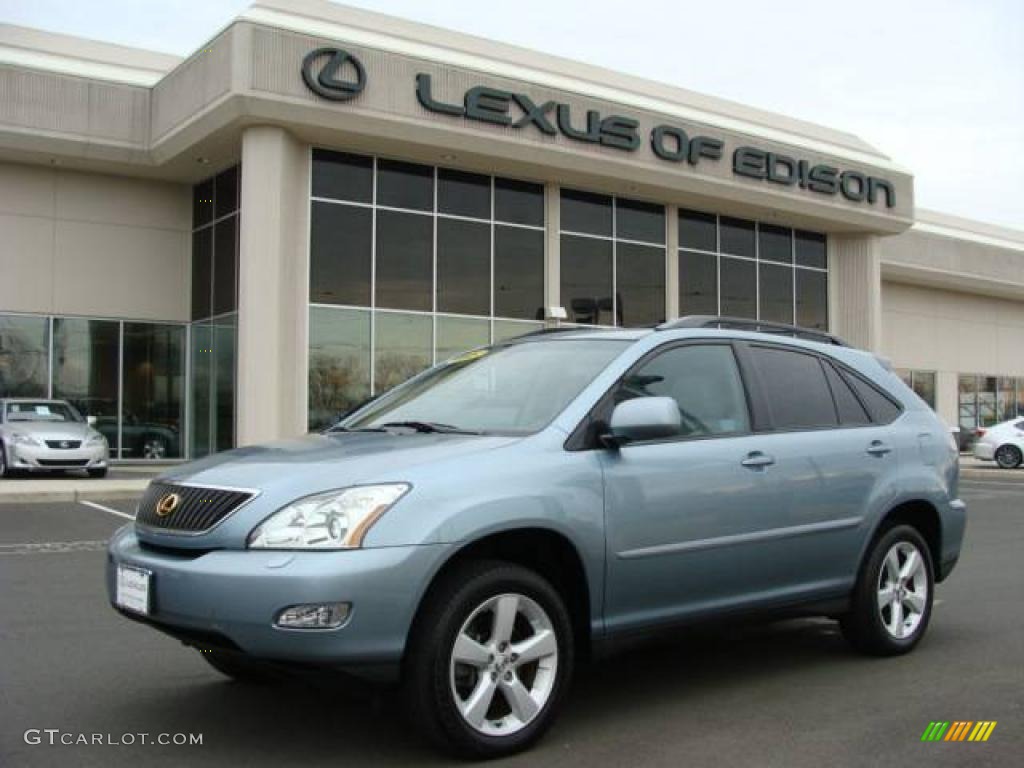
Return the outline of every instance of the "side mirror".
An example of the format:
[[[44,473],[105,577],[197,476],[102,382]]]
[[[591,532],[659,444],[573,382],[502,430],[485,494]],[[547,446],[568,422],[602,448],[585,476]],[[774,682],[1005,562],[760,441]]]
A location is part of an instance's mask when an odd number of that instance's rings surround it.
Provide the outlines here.
[[[97,422],[97,417],[94,415],[87,415],[86,418],[87,424],[90,426],[95,426]]]
[[[681,433],[681,416],[675,400],[669,397],[641,397],[628,400],[618,404],[612,412],[609,428],[610,432],[607,442],[618,445],[630,442],[672,437]]]

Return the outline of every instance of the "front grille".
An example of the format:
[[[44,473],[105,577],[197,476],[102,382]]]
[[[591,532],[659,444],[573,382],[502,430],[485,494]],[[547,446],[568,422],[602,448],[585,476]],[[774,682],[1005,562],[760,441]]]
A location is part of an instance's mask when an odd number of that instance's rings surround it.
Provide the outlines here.
[[[38,465],[46,467],[80,467],[88,464],[88,459],[74,460],[67,460],[61,459],[57,460],[45,459],[38,459]]]
[[[197,533],[209,530],[254,496],[251,492],[154,482],[148,487],[139,504],[137,522],[148,527],[170,532]],[[180,499],[172,511],[162,517],[158,512],[160,502],[171,494],[177,495]]]
[[[81,445],[81,441],[75,440],[47,440],[46,445],[52,449],[78,449]]]

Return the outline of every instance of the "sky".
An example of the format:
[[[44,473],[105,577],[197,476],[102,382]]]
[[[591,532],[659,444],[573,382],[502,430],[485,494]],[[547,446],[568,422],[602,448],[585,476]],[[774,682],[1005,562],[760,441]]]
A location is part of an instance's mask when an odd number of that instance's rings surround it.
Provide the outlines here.
[[[579,60],[814,122],[858,135],[914,174],[917,206],[1024,230],[1024,0],[719,0],[697,3],[687,0],[646,0],[636,3],[589,0],[349,0],[353,5]],[[184,55],[193,52],[250,3],[239,0],[0,0],[0,21]]]

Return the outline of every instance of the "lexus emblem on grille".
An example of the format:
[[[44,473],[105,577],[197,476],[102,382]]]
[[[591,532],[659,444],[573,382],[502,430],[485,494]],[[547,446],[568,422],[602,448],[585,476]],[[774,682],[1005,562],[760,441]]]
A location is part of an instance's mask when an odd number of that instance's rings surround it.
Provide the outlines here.
[[[181,500],[179,495],[175,493],[164,495],[157,504],[156,511],[157,516],[163,518],[168,516],[174,512],[178,507]]]
[[[354,56],[339,48],[325,47],[313,50],[304,57],[301,71],[304,82],[310,89],[322,97],[330,100],[341,101],[350,100],[362,92],[366,84],[366,72],[361,62]],[[348,63],[356,76],[354,80],[342,79],[342,71]],[[326,61],[317,73],[313,73],[315,65],[326,57]]]
[[[65,449],[70,447],[68,441],[63,441],[60,443],[60,447]]]

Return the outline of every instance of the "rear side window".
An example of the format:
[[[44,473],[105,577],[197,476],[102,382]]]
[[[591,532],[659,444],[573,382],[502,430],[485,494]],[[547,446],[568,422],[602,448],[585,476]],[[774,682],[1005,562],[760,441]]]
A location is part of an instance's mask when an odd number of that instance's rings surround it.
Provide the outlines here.
[[[775,429],[799,429],[834,426],[838,424],[835,405],[822,365],[816,356],[774,347],[750,346],[750,352],[772,416],[772,424]]]
[[[1024,421],[1020,421],[1015,424],[1015,428],[1019,430],[1024,430]]]
[[[827,378],[833,394],[838,412],[840,423],[845,426],[866,425],[872,422],[864,407],[854,394],[851,388],[840,376],[830,363],[824,363]]]
[[[841,370],[841,375],[854,391],[867,410],[873,422],[880,424],[888,424],[897,418],[901,412],[901,408],[887,396],[883,394],[874,386],[870,384],[859,376],[846,370]]]

